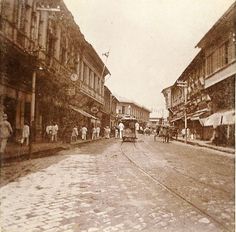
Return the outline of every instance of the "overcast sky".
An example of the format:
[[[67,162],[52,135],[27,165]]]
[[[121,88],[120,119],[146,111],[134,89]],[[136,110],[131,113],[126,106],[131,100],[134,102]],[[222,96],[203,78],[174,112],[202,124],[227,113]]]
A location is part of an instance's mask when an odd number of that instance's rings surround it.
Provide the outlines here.
[[[72,13],[87,41],[91,43],[101,58],[105,61],[104,56],[102,54],[110,49],[110,55],[106,64],[111,74],[107,79],[106,84],[113,92],[119,95],[133,100],[149,108],[165,108],[164,96],[161,93],[162,89],[173,84],[198,52],[195,46],[204,35],[232,4],[235,0],[64,0],[68,8]]]

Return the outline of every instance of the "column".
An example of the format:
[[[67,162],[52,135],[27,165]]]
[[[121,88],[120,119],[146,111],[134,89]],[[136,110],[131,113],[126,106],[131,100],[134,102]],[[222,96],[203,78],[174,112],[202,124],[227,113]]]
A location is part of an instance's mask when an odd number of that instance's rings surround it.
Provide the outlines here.
[[[60,57],[60,52],[61,36],[61,27],[59,23],[56,25],[56,38],[57,38],[55,42],[55,57],[58,61]]]

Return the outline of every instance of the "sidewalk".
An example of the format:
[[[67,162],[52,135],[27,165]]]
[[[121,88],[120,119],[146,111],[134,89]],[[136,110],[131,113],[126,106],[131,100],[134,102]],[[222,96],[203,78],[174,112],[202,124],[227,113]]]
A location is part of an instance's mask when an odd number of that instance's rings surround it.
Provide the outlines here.
[[[77,140],[76,142],[70,143],[65,143],[59,142],[53,143],[45,142],[33,143],[32,146],[32,153],[30,157],[31,158],[37,158],[54,154],[57,152],[68,149],[72,148],[77,145],[96,141],[102,139],[100,138],[93,140]],[[0,157],[0,160],[1,164],[9,162],[19,160],[17,161],[28,159],[29,157],[29,146],[21,146],[20,144],[14,143],[7,143],[6,153]]]
[[[200,147],[205,147],[216,150],[232,154],[235,154],[235,148],[231,147],[226,147],[213,145],[210,141],[205,141],[201,140],[193,139],[188,138],[187,143],[193,145],[202,146]],[[176,140],[174,137],[174,140],[184,143],[185,141],[185,139],[181,138],[179,138]]]

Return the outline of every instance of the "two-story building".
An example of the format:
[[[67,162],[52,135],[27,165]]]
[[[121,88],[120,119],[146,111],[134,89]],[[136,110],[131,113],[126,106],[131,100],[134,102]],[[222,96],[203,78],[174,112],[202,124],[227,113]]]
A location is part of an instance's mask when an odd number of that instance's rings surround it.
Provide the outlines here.
[[[116,110],[118,103],[118,99],[115,97],[107,86],[104,86],[104,97],[105,105],[104,103],[103,113],[102,124],[105,128],[105,126],[109,126],[112,130],[112,133],[114,128],[117,124]]]
[[[1,83],[0,81],[1,102],[0,106],[1,112],[7,113],[9,120],[14,128],[15,138],[20,135],[24,122],[30,123],[35,129],[37,137],[42,137],[45,127],[53,121],[57,122],[61,132],[68,123],[80,125],[85,124],[89,127],[96,121],[101,120],[103,115],[102,110],[104,103],[104,89],[105,77],[109,72],[91,44],[87,42],[66,6],[61,0],[41,1],[32,0],[24,1],[18,1],[6,0],[0,2],[0,49],[1,69],[0,67]]]
[[[145,107],[140,105],[139,104],[135,102],[130,100],[123,97],[117,97],[119,102],[117,106],[117,110],[116,111],[118,115],[118,119],[121,118],[126,115],[130,115],[135,117],[138,121],[140,125],[145,126],[149,120],[149,115],[151,111]]]
[[[234,3],[227,11],[206,34],[196,46],[200,48],[199,52],[172,86],[165,88],[162,92],[165,96],[167,108],[170,112],[170,122],[180,129],[184,128],[184,124],[185,110],[187,115],[187,125],[191,132],[196,138],[207,139],[211,139],[213,132],[216,127],[220,128],[220,133],[222,136],[222,143],[230,144],[234,144],[235,106],[235,78],[236,72],[235,27],[236,3]],[[181,86],[178,82],[185,83],[185,87]]]

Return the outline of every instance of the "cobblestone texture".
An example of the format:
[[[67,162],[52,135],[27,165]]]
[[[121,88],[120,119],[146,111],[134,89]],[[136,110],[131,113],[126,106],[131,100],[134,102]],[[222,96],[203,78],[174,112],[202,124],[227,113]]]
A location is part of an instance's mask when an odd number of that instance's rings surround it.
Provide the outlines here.
[[[2,182],[1,193],[1,215],[0,219],[1,231],[6,232],[80,232],[141,231],[153,232],[164,231],[197,232],[201,231],[212,232],[224,231],[219,225],[188,204],[167,191],[161,186],[153,183],[153,181],[141,172],[120,153],[120,141],[111,140],[109,141],[101,141],[96,144],[87,145],[80,149],[61,152],[60,156],[42,158],[18,163],[14,163],[7,167],[3,167],[1,178]],[[234,206],[234,201],[229,209]],[[132,142],[126,146],[132,146]]]

